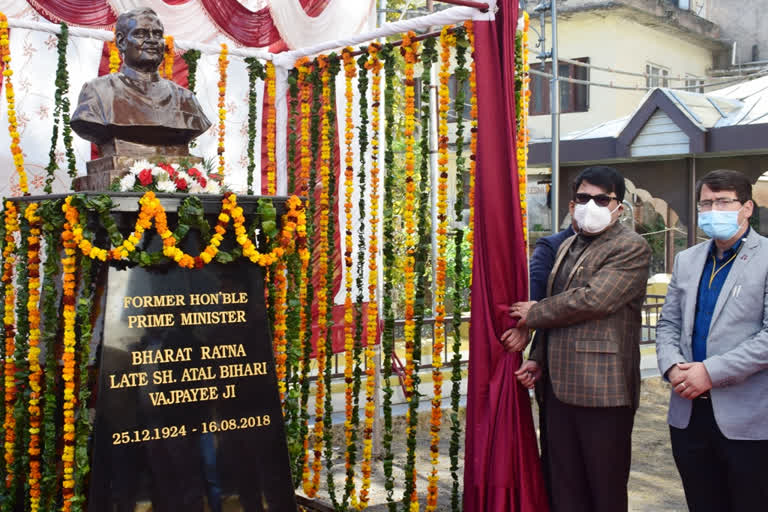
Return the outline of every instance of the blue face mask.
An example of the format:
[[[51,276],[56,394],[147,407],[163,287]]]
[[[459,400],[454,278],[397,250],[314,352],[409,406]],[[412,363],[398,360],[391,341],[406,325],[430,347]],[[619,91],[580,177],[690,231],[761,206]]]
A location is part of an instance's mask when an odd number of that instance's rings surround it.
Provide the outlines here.
[[[729,240],[737,233],[741,226],[738,221],[738,215],[740,210],[734,211],[726,211],[710,210],[712,211],[700,212],[698,216],[698,222],[699,226],[706,235],[712,238],[720,240]]]

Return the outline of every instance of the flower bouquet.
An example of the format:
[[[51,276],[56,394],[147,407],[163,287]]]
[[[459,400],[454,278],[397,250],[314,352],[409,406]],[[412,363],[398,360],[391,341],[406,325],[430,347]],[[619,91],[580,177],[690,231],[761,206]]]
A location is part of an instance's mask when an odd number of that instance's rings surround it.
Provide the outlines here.
[[[135,162],[126,175],[114,181],[111,187],[112,191],[135,192],[143,192],[150,191],[165,193],[216,194],[224,193],[220,175],[211,172],[204,167],[200,168],[183,164],[177,164],[159,163],[153,164],[146,160],[140,160]]]

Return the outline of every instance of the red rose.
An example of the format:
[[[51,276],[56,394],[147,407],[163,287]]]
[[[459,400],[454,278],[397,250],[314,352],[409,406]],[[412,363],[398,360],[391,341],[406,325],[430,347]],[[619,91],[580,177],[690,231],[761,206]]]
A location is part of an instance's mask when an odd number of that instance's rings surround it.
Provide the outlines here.
[[[174,182],[178,190],[183,191],[187,190],[187,182],[182,178],[178,178],[174,180]]]
[[[201,175],[200,171],[196,168],[194,167],[192,167],[187,170],[187,174],[191,176],[192,177],[197,177],[201,176]]]
[[[164,163],[160,163],[156,165],[165,171],[166,171],[171,179],[175,178],[177,174],[177,172],[170,164]]]
[[[153,181],[152,170],[148,168],[144,168],[138,175],[138,178],[142,186],[146,186],[151,185]]]
[[[207,180],[202,176],[200,176],[197,181],[199,181],[198,182],[202,188],[205,188],[207,184]]]

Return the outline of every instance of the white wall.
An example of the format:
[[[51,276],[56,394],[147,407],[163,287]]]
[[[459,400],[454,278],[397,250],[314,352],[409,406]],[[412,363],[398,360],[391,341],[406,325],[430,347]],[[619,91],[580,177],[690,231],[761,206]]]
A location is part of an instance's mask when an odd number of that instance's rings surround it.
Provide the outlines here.
[[[612,12],[603,10],[574,13],[558,19],[559,57],[574,59],[588,56],[592,65],[640,73],[645,73],[645,64],[649,62],[669,68],[671,77],[691,75],[704,76],[712,63],[712,51],[666,32],[649,27]],[[645,93],[645,78],[623,75],[591,69],[589,81],[641,88],[631,91],[590,86],[589,95],[589,111],[581,113],[567,113],[561,115],[561,134],[593,127],[602,122],[622,117],[632,113]],[[550,138],[551,115],[530,116],[530,129],[532,138]],[[535,34],[532,30],[529,36],[532,50],[531,62],[536,62]],[[538,29],[538,18],[531,18],[531,25]],[[548,38],[547,45],[551,43],[551,27],[547,25]],[[680,81],[671,81],[670,86],[681,86],[685,84]]]

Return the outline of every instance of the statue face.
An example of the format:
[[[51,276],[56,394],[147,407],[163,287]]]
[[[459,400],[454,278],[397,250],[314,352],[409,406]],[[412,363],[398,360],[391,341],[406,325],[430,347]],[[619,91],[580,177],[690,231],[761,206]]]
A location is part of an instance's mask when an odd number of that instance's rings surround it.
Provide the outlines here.
[[[128,67],[147,72],[155,72],[163,60],[165,48],[165,43],[163,35],[164,31],[163,25],[157,17],[149,15],[140,15],[130,20],[130,27],[126,34],[116,33],[116,44],[123,56],[124,62]]]

